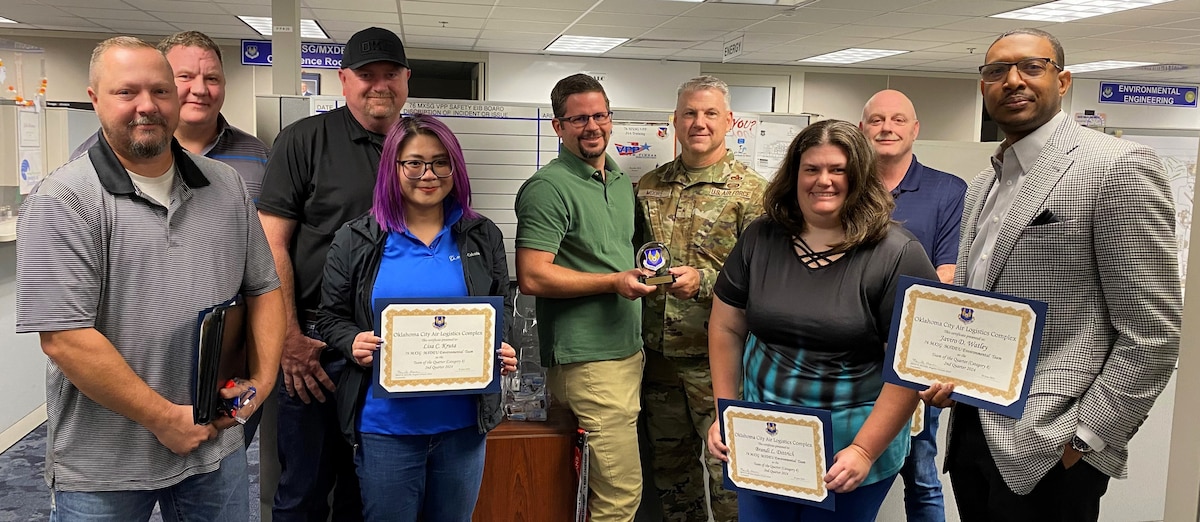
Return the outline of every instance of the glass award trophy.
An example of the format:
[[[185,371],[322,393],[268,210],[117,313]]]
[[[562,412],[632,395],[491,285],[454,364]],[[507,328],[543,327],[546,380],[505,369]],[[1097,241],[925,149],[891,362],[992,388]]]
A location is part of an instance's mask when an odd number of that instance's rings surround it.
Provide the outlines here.
[[[653,276],[641,276],[638,280],[647,285],[659,285],[675,283],[675,276],[669,273],[670,263],[670,254],[665,244],[661,242],[648,242],[641,247],[637,253],[636,259],[639,266],[654,272]]]

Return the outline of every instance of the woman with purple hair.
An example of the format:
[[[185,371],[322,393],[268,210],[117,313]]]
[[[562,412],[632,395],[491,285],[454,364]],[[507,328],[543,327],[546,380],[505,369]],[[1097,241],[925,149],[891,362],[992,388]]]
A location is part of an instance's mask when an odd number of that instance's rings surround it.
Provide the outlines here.
[[[317,325],[323,339],[357,363],[342,373],[336,394],[343,435],[353,444],[366,520],[470,522],[483,474],[486,433],[502,419],[499,394],[377,398],[369,393],[372,361],[382,339],[374,334],[375,320],[372,304],[377,298],[504,296],[505,317],[513,315],[503,237],[495,223],[470,209],[470,186],[461,145],[444,123],[424,114],[401,118],[390,128],[383,147],[371,212],[342,226],[337,232],[327,255]],[[500,356],[504,375],[516,369],[515,351],[503,342]]]

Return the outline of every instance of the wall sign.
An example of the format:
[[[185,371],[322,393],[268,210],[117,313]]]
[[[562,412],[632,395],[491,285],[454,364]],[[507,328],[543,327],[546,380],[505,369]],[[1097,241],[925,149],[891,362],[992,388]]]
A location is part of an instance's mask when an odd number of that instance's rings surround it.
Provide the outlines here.
[[[306,43],[301,43],[301,68],[339,69],[344,49],[344,44]],[[241,65],[270,66],[272,62],[272,41],[241,40]]]
[[[1193,108],[1197,108],[1198,87],[1174,85],[1115,82],[1101,82],[1099,90],[1099,102],[1104,103]]]

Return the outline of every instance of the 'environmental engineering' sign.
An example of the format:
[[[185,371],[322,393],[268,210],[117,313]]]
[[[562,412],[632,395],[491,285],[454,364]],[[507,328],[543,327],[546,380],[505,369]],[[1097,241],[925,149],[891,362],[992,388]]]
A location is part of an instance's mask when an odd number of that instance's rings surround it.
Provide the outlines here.
[[[1138,105],[1196,108],[1199,88],[1195,86],[1190,86],[1113,82],[1104,82],[1100,84],[1099,103],[1127,104]]]

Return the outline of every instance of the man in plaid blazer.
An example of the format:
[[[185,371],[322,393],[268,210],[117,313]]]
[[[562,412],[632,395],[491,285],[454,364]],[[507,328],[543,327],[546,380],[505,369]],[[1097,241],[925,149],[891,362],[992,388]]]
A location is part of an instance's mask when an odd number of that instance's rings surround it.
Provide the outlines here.
[[[985,107],[1007,137],[992,159],[993,167],[976,176],[966,193],[955,284],[1047,302],[1049,311],[1024,416],[1018,420],[958,403],[953,408],[946,462],[962,521],[1095,521],[1110,477],[1124,478],[1127,473],[1128,444],[1171,376],[1178,354],[1182,303],[1176,254],[1174,206],[1163,166],[1152,149],[1080,127],[1061,112],[1061,98],[1072,84],[1061,46],[1053,36],[1035,28],[1007,32],[991,44],[980,72]],[[945,406],[951,386],[937,384],[921,395],[930,403]]]

